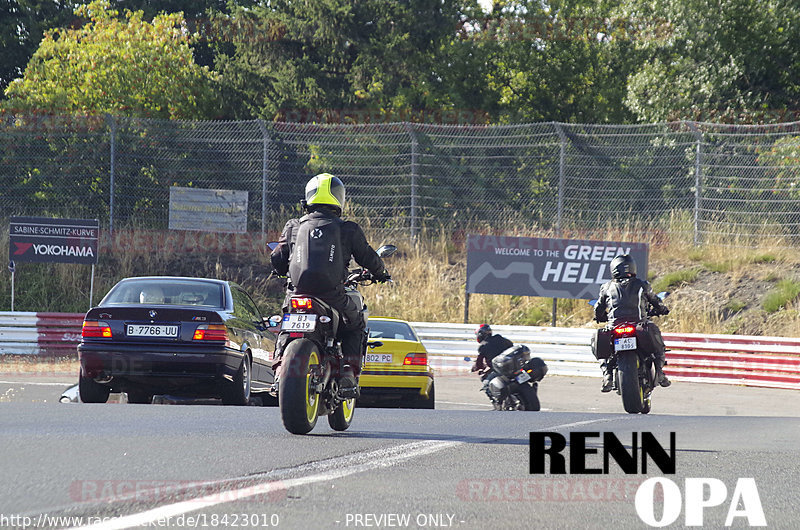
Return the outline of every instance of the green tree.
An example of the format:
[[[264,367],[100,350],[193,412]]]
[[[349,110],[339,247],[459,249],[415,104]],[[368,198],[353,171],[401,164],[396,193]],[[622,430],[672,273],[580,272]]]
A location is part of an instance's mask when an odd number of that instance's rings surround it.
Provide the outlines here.
[[[42,38],[45,29],[64,26],[74,19],[73,10],[75,2],[71,1],[54,2],[50,0],[0,0],[0,98],[11,80],[21,76],[27,64]]]
[[[488,67],[485,71],[487,88],[496,94],[497,104],[493,114],[500,122],[560,121],[567,122],[626,122],[633,117],[623,104],[627,76],[635,65],[636,56],[632,40],[611,16],[612,7],[606,3],[589,0],[556,0],[545,3],[533,0],[495,1],[493,8],[478,29],[467,34],[475,43],[476,55],[484,58]]]
[[[747,0],[626,0],[620,6],[620,15],[641,22],[661,20],[665,29],[655,38],[643,39],[637,42],[639,49],[646,53],[645,59],[629,79],[626,104],[640,120],[649,122],[682,119],[698,119],[712,121],[785,121],[785,111],[792,112],[800,106],[800,50],[800,5],[794,0],[768,0],[760,3]]]
[[[437,64],[438,52],[456,31],[459,9],[454,1],[410,0],[406,2],[325,0],[300,3],[287,0],[277,0],[251,9],[235,8],[230,15],[217,15],[216,20],[220,33],[228,32],[232,46],[221,47],[216,66],[222,76],[228,105],[226,115],[238,118],[293,118],[286,111],[320,111],[347,109],[373,109],[389,112],[453,106],[448,94],[449,88],[436,73],[443,66]]]
[[[143,13],[126,11],[122,18],[107,0],[101,0],[76,8],[76,15],[89,19],[88,23],[76,29],[54,29],[47,32],[27,66],[23,77],[12,82],[6,90],[8,99],[6,107],[16,112],[79,113],[93,113],[106,112],[125,115],[175,119],[208,117],[215,103],[214,77],[211,71],[195,64],[189,44],[197,37],[188,32],[182,14],[160,14],[148,23],[143,20]]]

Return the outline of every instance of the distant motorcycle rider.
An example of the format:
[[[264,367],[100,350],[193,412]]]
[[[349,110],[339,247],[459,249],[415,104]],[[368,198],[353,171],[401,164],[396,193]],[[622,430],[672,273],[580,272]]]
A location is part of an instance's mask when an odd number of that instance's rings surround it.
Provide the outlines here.
[[[498,405],[490,390],[489,383],[493,377],[499,375],[492,369],[492,360],[504,351],[513,346],[513,342],[498,334],[493,334],[491,327],[487,324],[481,324],[475,331],[476,339],[479,343],[478,350],[478,355],[471,369],[471,372],[477,372],[481,380],[484,384],[483,389],[492,402],[497,406]]]
[[[302,217],[288,220],[283,230],[277,246],[271,253],[271,264],[279,275],[288,275],[287,297],[284,310],[288,307],[288,299],[294,295],[311,295],[321,299],[340,312],[343,319],[338,332],[342,347],[343,363],[340,369],[339,384],[342,397],[358,397],[358,377],[361,370],[362,354],[366,347],[366,324],[363,310],[347,292],[344,287],[351,258],[370,271],[376,281],[383,282],[391,279],[380,257],[368,243],[362,229],[357,223],[341,219],[342,210],[345,204],[345,187],[339,178],[327,173],[322,173],[309,180],[305,189],[305,199],[301,202],[308,213]]]
[[[479,343],[478,350],[478,355],[471,369],[471,372],[478,372],[482,380],[486,379],[492,371],[492,359],[507,349],[513,347],[513,342],[498,334],[493,334],[491,327],[487,324],[482,324],[475,330],[476,339]]]
[[[661,332],[655,324],[647,319],[647,311],[650,304],[654,307],[656,314],[665,315],[670,311],[655,294],[649,282],[636,277],[637,268],[635,260],[628,254],[616,256],[610,263],[612,279],[602,285],[598,299],[594,306],[595,318],[596,322],[606,322],[610,320],[613,325],[621,321],[629,321],[644,322],[654,345],[656,380],[663,388],[672,384],[663,372],[665,361],[665,349]],[[613,387],[613,366],[603,359],[601,366],[603,373],[602,392],[610,392]]]

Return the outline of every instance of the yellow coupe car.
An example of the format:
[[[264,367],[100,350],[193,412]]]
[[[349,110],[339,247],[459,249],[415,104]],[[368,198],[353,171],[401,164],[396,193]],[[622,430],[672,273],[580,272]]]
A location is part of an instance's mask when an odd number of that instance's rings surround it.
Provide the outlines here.
[[[433,370],[428,363],[427,351],[408,322],[403,320],[383,317],[369,317],[368,322],[370,346],[367,350],[365,362],[360,379],[361,394],[360,403],[371,403],[380,402],[381,404],[413,408],[435,409],[435,391]],[[379,341],[382,345],[373,345]]]

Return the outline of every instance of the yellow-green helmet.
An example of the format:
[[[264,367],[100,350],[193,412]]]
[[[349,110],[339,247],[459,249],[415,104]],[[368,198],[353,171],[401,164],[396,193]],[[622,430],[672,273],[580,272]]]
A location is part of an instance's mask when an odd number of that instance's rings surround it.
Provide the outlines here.
[[[340,212],[344,208],[345,200],[345,188],[340,179],[328,173],[321,173],[310,179],[305,188],[305,200],[307,206],[322,205],[326,205],[338,208]]]

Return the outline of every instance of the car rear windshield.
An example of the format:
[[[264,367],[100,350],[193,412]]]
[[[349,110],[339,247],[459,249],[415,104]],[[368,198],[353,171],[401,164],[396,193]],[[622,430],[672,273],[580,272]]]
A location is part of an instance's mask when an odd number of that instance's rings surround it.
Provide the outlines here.
[[[129,280],[118,283],[101,302],[100,306],[117,305],[170,305],[183,306],[187,305],[219,308],[223,308],[223,289],[221,284],[201,281],[183,280]]]
[[[370,338],[380,338],[413,341],[418,341],[411,327],[407,324],[403,322],[389,321],[370,320],[368,324]]]

